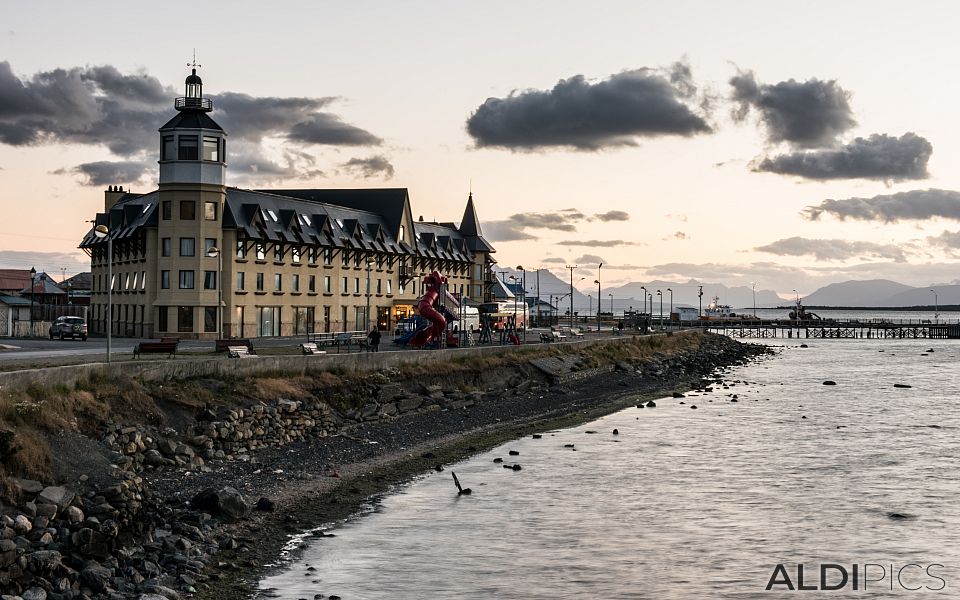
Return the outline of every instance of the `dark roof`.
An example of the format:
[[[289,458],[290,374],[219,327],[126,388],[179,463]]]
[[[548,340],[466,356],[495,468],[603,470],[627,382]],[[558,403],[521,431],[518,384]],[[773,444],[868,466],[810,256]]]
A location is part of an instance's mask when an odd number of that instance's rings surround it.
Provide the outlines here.
[[[356,209],[382,215],[388,231],[393,236],[397,235],[409,202],[409,196],[407,188],[380,188],[376,189],[294,189],[260,190],[267,193]]]
[[[157,210],[159,198],[159,192],[155,191],[145,194],[136,194],[128,193],[121,197],[113,206],[108,213],[97,213],[94,226],[104,225],[108,228],[110,237],[114,240],[128,238],[138,233],[139,228],[145,226],[154,226],[158,225]],[[97,238],[92,227],[84,236],[79,246],[81,248],[93,247],[105,241]]]
[[[89,272],[81,272],[66,280],[60,285],[65,288],[69,285],[74,292],[82,290],[90,290],[92,287],[92,274]]]
[[[473,236],[477,237],[482,236],[482,232],[476,212],[471,192],[469,195],[462,220],[459,229],[464,236]]]
[[[173,129],[207,129],[220,131],[224,131],[206,112],[199,110],[183,110],[178,113],[159,129],[160,132]]]
[[[17,291],[29,286],[30,278],[30,273],[29,269],[0,269],[0,290]]]
[[[418,253],[427,257],[447,260],[472,261],[472,252],[468,251],[462,236],[460,232],[449,224],[444,224],[418,221],[413,224],[416,235]]]
[[[42,272],[38,272],[34,280],[32,293],[43,295],[57,295],[66,293],[64,289],[60,288],[50,276]],[[27,295],[31,294],[31,288],[28,280],[28,285],[21,290],[21,295]]]
[[[31,300],[28,298],[13,296],[5,294],[0,294],[0,303],[5,304],[9,306],[28,306],[31,304]]]
[[[240,238],[327,245],[345,249],[372,250],[396,254],[407,253],[403,245],[399,244],[390,231],[382,214],[275,193],[228,188],[224,224],[231,223],[240,231]]]

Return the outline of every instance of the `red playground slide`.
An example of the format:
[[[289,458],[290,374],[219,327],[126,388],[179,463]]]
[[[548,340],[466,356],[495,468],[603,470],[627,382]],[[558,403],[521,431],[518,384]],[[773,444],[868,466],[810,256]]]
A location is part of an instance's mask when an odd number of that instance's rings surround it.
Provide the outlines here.
[[[433,307],[443,289],[443,285],[447,282],[447,278],[443,276],[438,272],[434,271],[425,277],[422,284],[426,291],[417,304],[417,308],[421,316],[431,322],[431,326],[419,331],[407,344],[412,347],[420,348],[434,340],[439,340],[446,327],[446,320],[442,314]]]

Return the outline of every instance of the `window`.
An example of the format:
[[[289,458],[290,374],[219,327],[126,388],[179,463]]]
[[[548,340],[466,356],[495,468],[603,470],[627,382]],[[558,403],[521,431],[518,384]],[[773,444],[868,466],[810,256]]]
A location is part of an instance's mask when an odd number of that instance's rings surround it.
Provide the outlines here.
[[[161,203],[161,214],[163,220],[172,220],[172,201],[166,200]]]
[[[260,291],[260,292],[264,291],[264,273],[256,273],[256,291]]]
[[[146,287],[146,271],[142,271],[141,274],[141,284],[140,289],[145,291]]]
[[[171,238],[162,238],[161,242],[161,254],[163,257],[167,257],[171,256],[172,249],[171,248]]]
[[[282,262],[283,256],[283,249],[282,244],[277,243],[274,247],[274,262]]]
[[[215,137],[205,137],[203,139],[203,160],[208,161],[217,162],[219,158],[219,140]]]
[[[349,267],[349,263],[350,259],[348,250],[347,252],[345,249],[342,253],[342,266],[345,267]]]
[[[317,263],[317,251],[315,247],[310,247],[308,250],[308,263],[312,265]]]
[[[365,307],[361,306],[355,306],[355,330],[366,330],[367,323],[365,317]]]
[[[267,336],[276,336],[280,335],[280,307],[257,307],[257,335],[262,337]]]
[[[204,256],[209,257],[209,253],[211,249],[217,246],[216,239],[212,238],[205,238],[204,243]]]
[[[328,333],[330,332],[331,306],[324,306],[323,308],[324,328],[324,332]]]
[[[388,279],[386,281],[386,291],[387,295],[391,295],[393,293],[392,288],[392,280]]]
[[[376,267],[379,271],[383,269],[384,261],[384,256],[382,255],[377,255],[376,263]]]
[[[344,277],[341,278],[341,293],[345,294],[349,293],[348,284],[348,278],[344,276]]]
[[[176,158],[175,147],[175,140],[174,136],[162,136],[161,159],[162,161],[173,160]]]
[[[224,139],[222,140],[221,141],[221,162],[226,162],[226,140]]]
[[[308,285],[308,290],[311,294],[316,292],[316,278],[313,274],[309,276]]]
[[[179,270],[179,289],[194,289],[194,270]]]
[[[282,274],[276,273],[274,279],[274,285],[275,291],[282,291]]]
[[[301,250],[299,246],[293,246],[291,249],[291,261],[294,263],[301,263]]]
[[[195,256],[195,238],[180,238],[180,256],[186,257]]]
[[[382,282],[380,278],[379,277],[376,281],[376,294],[381,296],[382,292]]]
[[[356,252],[353,257],[354,261],[354,267],[359,269],[361,262],[362,257],[361,253],[357,252]]]
[[[238,241],[236,245],[236,259],[246,259],[246,244],[242,241]]]
[[[313,331],[313,307],[293,307],[294,319],[294,335],[300,335],[306,334]]]
[[[216,271],[204,271],[204,289],[216,289],[216,278],[217,274]]]
[[[216,221],[218,217],[218,202],[212,201],[204,201],[204,219],[210,221]]]
[[[341,306],[341,320],[343,331],[347,331],[347,320],[348,306]]]
[[[182,307],[177,307],[178,321],[178,332],[193,332],[193,307]]]
[[[257,243],[256,248],[256,260],[265,260],[266,250],[266,245],[263,243]]]
[[[235,306],[235,320],[234,327],[235,335],[242,338],[244,334],[244,306]]]
[[[299,284],[300,276],[297,274],[293,274],[291,282],[291,292],[300,292],[300,288]]]
[[[324,293],[328,293],[326,294],[332,293],[332,286],[331,277],[329,276],[324,276]]]
[[[217,332],[217,307],[204,307],[204,332]]]
[[[196,220],[196,214],[195,210],[196,206],[194,201],[180,201],[180,220]]]
[[[158,331],[163,332],[168,331],[168,307],[162,306],[158,308],[158,317],[157,321],[158,325]]]
[[[236,272],[236,290],[243,291],[245,286],[245,272]]]
[[[405,229],[403,225],[401,225],[399,229],[398,241],[403,241],[404,239],[405,233]]]
[[[333,261],[333,248],[324,248],[324,265],[332,265]]]
[[[199,160],[198,141],[198,136],[184,136],[182,134],[179,138],[179,145],[178,160]]]
[[[354,278],[354,293],[359,295],[360,291],[360,278]]]
[[[170,289],[170,270],[161,270],[161,289]]]

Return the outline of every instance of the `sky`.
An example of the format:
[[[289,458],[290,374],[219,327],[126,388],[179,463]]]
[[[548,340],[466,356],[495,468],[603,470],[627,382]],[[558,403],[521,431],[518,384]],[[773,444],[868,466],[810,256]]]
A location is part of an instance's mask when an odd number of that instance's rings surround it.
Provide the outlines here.
[[[102,204],[107,184],[148,192],[156,187],[159,128],[172,115],[194,52],[215,119],[229,132],[227,183],[241,187],[407,187],[416,219],[458,221],[471,189],[485,235],[496,247],[502,265],[547,268],[566,279],[564,265],[580,265],[579,275],[589,283],[601,261],[605,287],[652,280],[713,282],[779,291],[785,298],[837,281],[885,278],[916,286],[960,281],[960,123],[955,114],[960,85],[954,75],[960,5],[949,2],[598,2],[275,2],[169,2],[21,3],[5,8],[0,34],[0,266],[69,274],[88,269],[76,245]]]

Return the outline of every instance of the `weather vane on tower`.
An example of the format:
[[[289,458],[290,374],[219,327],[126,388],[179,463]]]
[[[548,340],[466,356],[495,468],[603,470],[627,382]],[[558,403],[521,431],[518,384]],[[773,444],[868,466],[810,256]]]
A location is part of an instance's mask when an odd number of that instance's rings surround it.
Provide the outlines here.
[[[196,62],[196,51],[194,47],[193,52],[193,58],[192,62],[188,63],[187,62],[187,66],[193,67],[194,69],[203,66]]]

